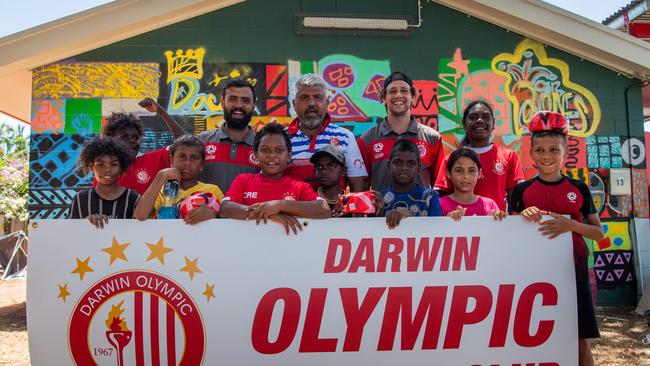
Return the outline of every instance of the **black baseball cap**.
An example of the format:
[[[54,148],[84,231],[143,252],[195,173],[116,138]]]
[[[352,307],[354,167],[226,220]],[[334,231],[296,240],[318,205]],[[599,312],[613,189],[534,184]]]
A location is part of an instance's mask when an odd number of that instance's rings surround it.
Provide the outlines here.
[[[413,82],[411,78],[405,74],[401,72],[397,71],[393,71],[384,81],[383,89],[384,93],[388,87],[392,82],[396,81],[401,80],[405,82],[412,88],[413,86]]]

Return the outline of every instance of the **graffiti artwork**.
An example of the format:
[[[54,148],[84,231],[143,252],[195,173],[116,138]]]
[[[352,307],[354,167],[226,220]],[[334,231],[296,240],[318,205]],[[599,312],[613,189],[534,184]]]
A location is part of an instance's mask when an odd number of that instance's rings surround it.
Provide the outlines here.
[[[159,66],[157,63],[59,63],[41,67],[33,70],[33,99],[68,98],[131,98],[158,97]]]
[[[530,39],[524,39],[516,48],[513,54],[507,53],[502,53],[494,57],[491,65],[494,72],[506,78],[505,90],[513,107],[513,128],[518,135],[526,132],[528,124],[535,112],[542,110],[559,112],[566,116],[570,122],[569,135],[586,137],[592,135],[597,129],[601,119],[601,110],[599,102],[590,90],[572,81],[568,64],[561,60],[548,57],[543,44]]]

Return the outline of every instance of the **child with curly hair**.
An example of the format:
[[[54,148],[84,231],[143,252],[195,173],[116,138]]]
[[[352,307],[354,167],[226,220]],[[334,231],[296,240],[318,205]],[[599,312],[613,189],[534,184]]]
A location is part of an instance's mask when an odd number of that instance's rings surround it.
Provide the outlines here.
[[[95,187],[79,191],[73,199],[69,209],[68,218],[73,219],[87,218],[96,228],[103,228],[109,219],[129,219],[133,218],[135,208],[140,198],[139,192],[126,188],[118,184],[118,180],[127,169],[130,161],[128,150],[123,144],[111,138],[95,139],[85,145],[78,160],[79,169],[84,174],[93,173],[97,183]]]

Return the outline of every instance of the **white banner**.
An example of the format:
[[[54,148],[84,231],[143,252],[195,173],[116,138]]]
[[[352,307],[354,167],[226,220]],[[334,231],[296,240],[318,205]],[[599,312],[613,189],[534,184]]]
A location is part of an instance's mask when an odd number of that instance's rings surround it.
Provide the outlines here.
[[[383,219],[348,219],[306,220],[301,234],[287,236],[277,223],[257,226],[252,221],[214,220],[191,227],[178,220],[147,221],[113,220],[101,231],[84,220],[42,220],[33,222],[30,234],[27,317],[32,365],[375,365],[530,365],[549,366],[577,364],[577,321],[571,237],[568,233],[552,240],[540,235],[535,224],[525,222],[519,217],[509,217],[500,223],[486,217],[465,217],[459,222],[444,218],[406,218],[396,230],[388,230]]]

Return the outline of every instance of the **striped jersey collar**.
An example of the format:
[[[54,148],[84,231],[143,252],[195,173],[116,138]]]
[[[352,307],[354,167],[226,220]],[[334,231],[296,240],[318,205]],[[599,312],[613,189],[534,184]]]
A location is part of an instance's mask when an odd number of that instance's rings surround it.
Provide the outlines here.
[[[297,116],[290,124],[287,129],[287,134],[292,135],[296,134],[300,131],[299,124],[300,120]],[[323,124],[320,131],[314,137],[314,138],[319,134],[323,132],[329,125],[331,121],[331,116],[327,113],[326,113],[323,119]]]

